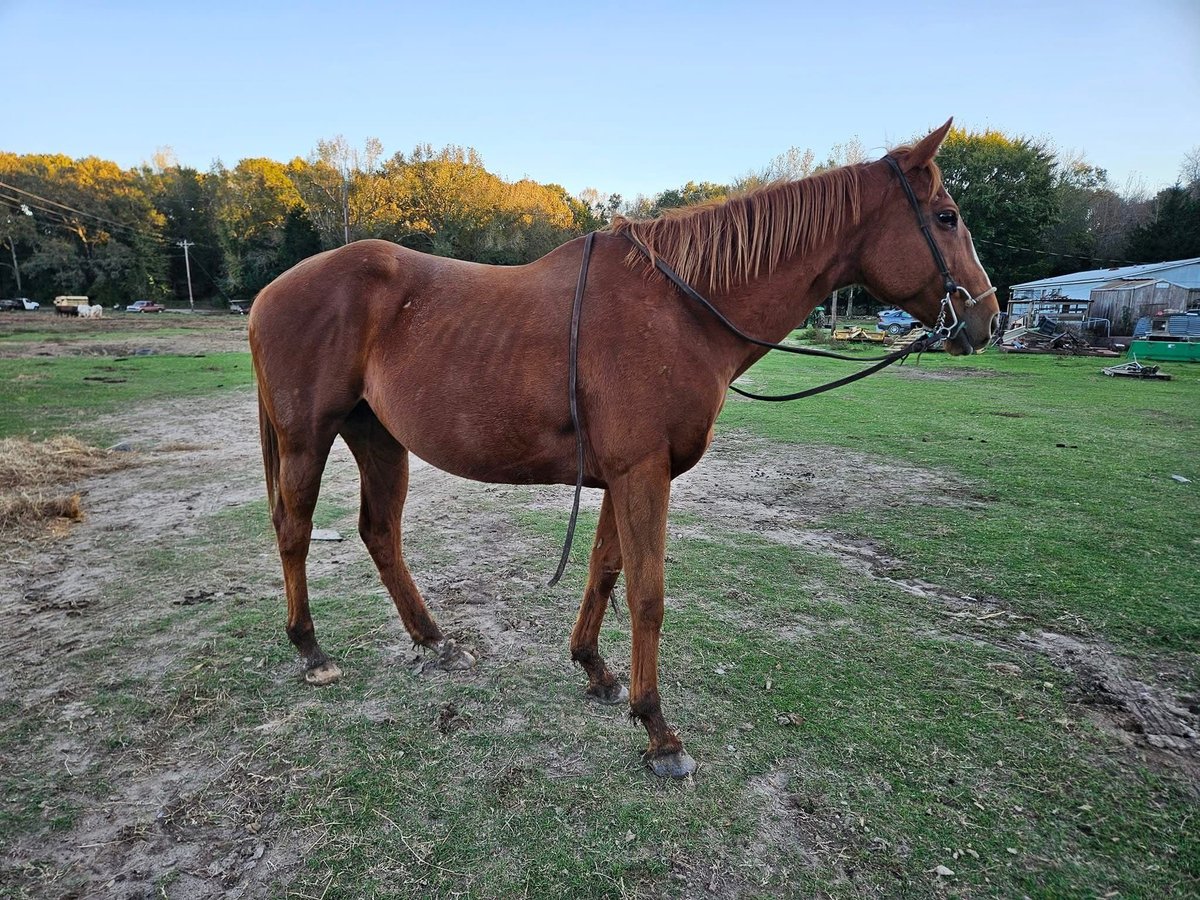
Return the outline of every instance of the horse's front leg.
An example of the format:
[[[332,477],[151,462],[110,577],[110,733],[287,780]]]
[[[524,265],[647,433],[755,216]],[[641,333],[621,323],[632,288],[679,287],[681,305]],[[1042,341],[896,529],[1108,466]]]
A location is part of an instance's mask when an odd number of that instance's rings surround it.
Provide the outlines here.
[[[659,641],[664,609],[664,568],[667,515],[670,491],[669,463],[665,455],[646,459],[619,478],[610,481],[615,517],[624,559],[627,597],[632,626],[632,661],[630,683],[630,714],[642,722],[649,735],[649,745],[643,757],[656,775],[682,778],[694,773],[696,765],[676,733],[669,728],[662,712],[658,689],[657,666]]]
[[[572,659],[582,667],[588,676],[587,695],[603,703],[623,703],[630,695],[608,668],[598,649],[598,636],[602,621],[613,590],[622,568],[621,546],[613,511],[613,503],[610,493],[606,491],[603,499],[590,561],[588,581],[571,638],[570,647]]]

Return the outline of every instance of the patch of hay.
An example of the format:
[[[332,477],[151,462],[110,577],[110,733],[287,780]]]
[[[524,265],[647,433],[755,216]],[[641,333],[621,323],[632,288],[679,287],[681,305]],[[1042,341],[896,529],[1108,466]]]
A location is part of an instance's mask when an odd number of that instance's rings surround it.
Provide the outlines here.
[[[64,523],[82,521],[83,515],[80,493],[55,490],[59,485],[97,474],[126,468],[137,463],[137,454],[113,452],[90,446],[73,437],[61,436],[40,443],[18,438],[0,439],[0,525],[9,535],[26,536],[44,529],[47,523],[58,523],[60,533]]]
[[[83,517],[80,494],[53,496],[31,496],[22,493],[11,497],[6,493],[0,496],[0,527],[8,528],[35,525],[49,519],[64,519],[75,522],[82,521]]]

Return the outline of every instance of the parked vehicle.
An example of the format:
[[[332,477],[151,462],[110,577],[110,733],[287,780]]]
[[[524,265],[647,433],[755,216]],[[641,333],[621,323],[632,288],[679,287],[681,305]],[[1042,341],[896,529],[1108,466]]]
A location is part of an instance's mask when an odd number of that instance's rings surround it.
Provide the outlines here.
[[[126,307],[126,312],[148,313],[152,313],[162,312],[166,308],[149,300],[138,300]]]
[[[894,336],[907,333],[922,324],[914,317],[901,309],[884,309],[877,315],[877,329]]]
[[[39,303],[28,298],[10,298],[0,300],[0,310],[12,311],[21,310],[31,311],[36,310],[40,307]]]
[[[68,295],[61,295],[54,298],[54,304],[57,315],[77,316],[79,306],[88,306],[90,303],[88,296]]]

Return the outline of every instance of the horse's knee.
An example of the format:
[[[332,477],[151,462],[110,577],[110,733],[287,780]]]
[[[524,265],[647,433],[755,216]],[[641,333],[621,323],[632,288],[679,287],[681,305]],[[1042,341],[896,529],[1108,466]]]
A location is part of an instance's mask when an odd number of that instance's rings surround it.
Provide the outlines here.
[[[664,608],[662,598],[631,598],[627,600],[630,611],[631,619],[635,627],[651,628],[656,632],[660,630],[664,619]]]

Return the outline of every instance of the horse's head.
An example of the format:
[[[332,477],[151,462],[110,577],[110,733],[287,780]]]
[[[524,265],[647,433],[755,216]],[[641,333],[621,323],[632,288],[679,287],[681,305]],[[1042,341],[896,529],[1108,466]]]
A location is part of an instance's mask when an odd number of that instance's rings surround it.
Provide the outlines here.
[[[913,146],[900,148],[871,166],[885,182],[883,197],[862,251],[861,265],[864,284],[876,298],[902,307],[946,338],[945,346],[952,355],[968,354],[987,345],[1000,310],[990,279],[978,259],[969,230],[942,183],[941,172],[932,160],[951,127],[952,119]]]

